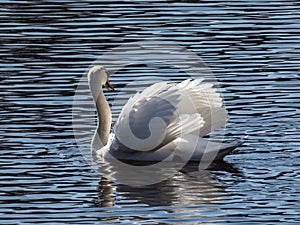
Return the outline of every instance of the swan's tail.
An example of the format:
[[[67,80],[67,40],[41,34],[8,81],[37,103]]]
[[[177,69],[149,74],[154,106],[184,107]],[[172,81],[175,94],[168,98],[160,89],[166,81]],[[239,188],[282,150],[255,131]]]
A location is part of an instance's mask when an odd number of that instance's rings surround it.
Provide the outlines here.
[[[248,137],[244,137],[244,138],[239,139],[229,143],[224,143],[218,153],[215,159],[216,160],[221,160],[227,155],[231,153],[234,149],[243,145],[245,141],[245,139]]]

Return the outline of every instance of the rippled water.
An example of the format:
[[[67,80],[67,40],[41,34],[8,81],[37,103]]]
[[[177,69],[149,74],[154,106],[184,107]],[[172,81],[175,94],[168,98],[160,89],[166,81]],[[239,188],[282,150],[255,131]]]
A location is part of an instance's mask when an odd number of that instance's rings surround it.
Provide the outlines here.
[[[1,142],[0,218],[1,224],[107,224],[111,223],[132,224],[223,224],[227,223],[246,224],[280,224],[299,223],[300,193],[299,135],[300,121],[299,105],[300,101],[299,87],[300,35],[300,4],[298,0],[250,1],[192,1],[96,1],[90,0],[79,2],[74,0],[60,1],[8,1],[1,1],[0,26],[0,66],[1,80],[0,84],[1,114],[0,138]],[[202,57],[217,78],[231,116],[227,129],[228,139],[249,134],[249,139],[234,154],[226,157],[225,162],[214,165],[208,170],[199,172],[196,165],[189,165],[173,177],[160,183],[144,187],[134,187],[123,185],[92,169],[81,155],[73,135],[72,116],[73,97],[84,73],[93,61],[110,49],[126,43],[145,40],[156,41],[172,41],[192,51]],[[129,67],[110,78],[120,87],[137,78],[157,75],[177,80],[182,78],[179,72],[172,69],[157,67],[147,68],[147,64]],[[115,93],[106,93],[113,107],[114,119],[128,95],[114,102]],[[92,107],[86,107],[92,112]]]

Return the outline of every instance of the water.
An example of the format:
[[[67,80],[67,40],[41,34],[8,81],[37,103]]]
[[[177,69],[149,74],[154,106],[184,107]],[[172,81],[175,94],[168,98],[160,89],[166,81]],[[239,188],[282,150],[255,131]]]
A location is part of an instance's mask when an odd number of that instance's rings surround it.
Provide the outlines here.
[[[105,224],[113,223],[126,224],[256,224],[298,224],[300,203],[299,142],[300,115],[299,111],[300,5],[299,1],[221,1],[91,1],[8,1],[1,1],[0,27],[1,119],[0,137],[1,143],[0,221],[4,224]],[[249,135],[247,142],[232,155],[226,157],[224,163],[214,165],[208,170],[200,172],[195,169],[198,165],[191,165],[164,182],[144,187],[133,187],[124,185],[94,171],[81,155],[74,137],[72,123],[72,111],[73,97],[84,73],[92,62],[110,49],[126,43],[145,40],[156,41],[172,41],[200,55],[209,66],[218,80],[231,117],[226,131],[229,139]],[[147,68],[147,64],[122,70],[110,79],[118,85],[126,85],[136,78],[158,73],[174,80],[181,78],[177,72],[170,76],[171,68]],[[128,95],[113,103],[114,93],[106,93],[114,109],[114,119]]]

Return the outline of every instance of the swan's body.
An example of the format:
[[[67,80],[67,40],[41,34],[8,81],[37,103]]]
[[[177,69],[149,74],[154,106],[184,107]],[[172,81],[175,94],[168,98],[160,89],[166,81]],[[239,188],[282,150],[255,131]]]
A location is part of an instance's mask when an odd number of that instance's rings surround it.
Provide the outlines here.
[[[186,80],[178,84],[166,82],[157,83],[147,88],[142,92],[130,98],[122,110],[111,134],[110,135],[111,121],[111,112],[102,90],[102,85],[105,85],[112,89],[109,83],[107,74],[104,68],[100,66],[95,66],[90,69],[88,76],[91,91],[96,104],[98,116],[98,126],[92,141],[92,153],[100,157],[115,157],[122,160],[145,161],[179,160],[182,161],[199,161],[206,157],[209,160],[217,160],[221,159],[235,148],[243,143],[241,141],[237,141],[229,143],[220,143],[207,141],[203,137],[212,131],[225,125],[228,118],[228,112],[223,106],[222,100],[219,94],[212,84],[204,83],[203,79],[191,80]]]

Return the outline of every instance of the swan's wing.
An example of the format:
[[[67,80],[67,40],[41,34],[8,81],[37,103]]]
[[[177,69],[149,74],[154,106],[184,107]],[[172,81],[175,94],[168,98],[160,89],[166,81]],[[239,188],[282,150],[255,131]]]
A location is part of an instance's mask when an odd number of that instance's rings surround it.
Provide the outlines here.
[[[203,118],[199,113],[181,114],[178,105],[182,99],[182,94],[178,89],[178,85],[166,82],[162,82],[153,85],[145,89],[142,93],[138,93],[127,102],[120,114],[113,131],[115,135],[111,143],[111,150],[118,151],[132,152],[137,151],[154,151],[174,140],[184,133],[191,133],[200,129],[204,124]]]
[[[178,84],[174,84],[166,82],[157,83],[145,89],[142,93],[138,93],[127,102],[122,111],[115,125],[113,132],[115,135],[111,143],[111,149],[117,151],[133,152],[136,151],[154,151],[176,139],[182,135],[189,134],[197,134],[197,136],[204,136],[212,131],[225,125],[228,118],[228,112],[223,106],[223,102],[216,88],[211,84],[203,82],[203,79],[186,80]]]
[[[186,101],[191,101],[196,110],[202,117],[205,123],[201,129],[199,135],[202,137],[214,130],[219,128],[225,125],[228,119],[228,114],[227,110],[223,106],[223,102],[220,94],[213,84],[209,83],[203,83],[204,79],[197,79],[195,80],[186,80],[178,84],[177,83],[178,88],[182,93],[182,99],[178,105],[178,109],[181,110],[180,113],[190,113],[191,108],[184,106]]]

